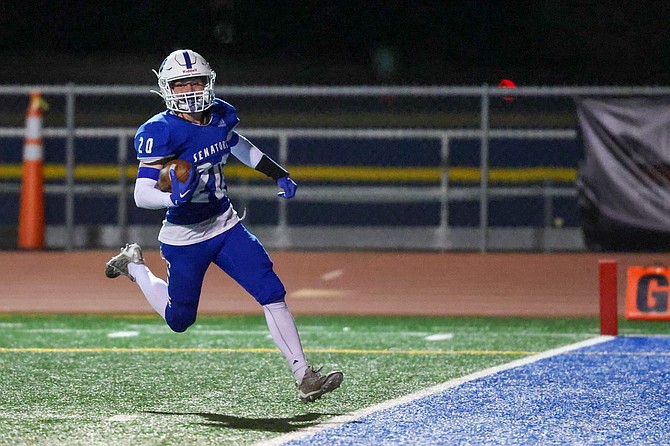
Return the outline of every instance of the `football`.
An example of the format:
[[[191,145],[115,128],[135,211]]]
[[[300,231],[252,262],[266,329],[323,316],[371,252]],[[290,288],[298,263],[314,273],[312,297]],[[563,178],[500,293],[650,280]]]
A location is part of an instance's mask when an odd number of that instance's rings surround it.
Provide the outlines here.
[[[172,192],[172,187],[169,172],[172,165],[174,165],[175,172],[177,180],[183,183],[185,183],[188,179],[191,167],[191,164],[187,161],[179,159],[175,159],[166,163],[159,173],[158,186],[161,191],[166,192]]]

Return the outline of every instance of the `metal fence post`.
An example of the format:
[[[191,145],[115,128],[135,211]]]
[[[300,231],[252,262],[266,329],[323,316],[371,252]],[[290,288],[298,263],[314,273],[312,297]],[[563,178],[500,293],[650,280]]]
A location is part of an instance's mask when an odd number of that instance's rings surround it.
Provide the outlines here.
[[[480,127],[481,131],[480,146],[480,152],[481,156],[480,165],[480,252],[486,252],[488,247],[488,192],[489,170],[489,162],[488,158],[489,152],[489,129],[490,125],[489,118],[489,88],[487,84],[482,84],[481,109],[481,118]]]
[[[128,230],[127,225],[127,204],[128,200],[127,195],[127,184],[126,171],[127,163],[126,163],[128,147],[127,137],[121,134],[118,138],[118,154],[119,174],[118,185],[119,189],[117,215],[117,223],[120,229],[120,243],[127,239],[127,234]]]
[[[66,95],[66,112],[65,119],[67,132],[66,137],[66,183],[65,206],[65,215],[66,237],[65,249],[69,251],[74,249],[75,229],[74,215],[75,191],[74,177],[75,163],[75,102],[76,98],[75,87],[74,83],[68,83]]]
[[[449,201],[448,197],[449,193],[449,136],[441,136],[440,144],[441,150],[440,189],[440,218],[439,235],[438,239],[440,244],[440,249],[445,252],[449,246],[449,211],[448,209]]]
[[[287,200],[283,199],[280,199],[278,205],[277,243],[278,247],[282,249],[289,248],[291,243],[288,234],[288,217]],[[287,165],[288,155],[288,138],[287,134],[282,132],[279,136],[279,161],[280,165],[285,166]]]

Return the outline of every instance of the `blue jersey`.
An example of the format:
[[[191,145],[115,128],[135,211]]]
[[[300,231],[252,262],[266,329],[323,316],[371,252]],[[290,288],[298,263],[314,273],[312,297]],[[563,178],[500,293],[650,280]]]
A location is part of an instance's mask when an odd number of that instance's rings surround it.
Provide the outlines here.
[[[223,167],[231,151],[230,147],[237,143],[237,134],[231,133],[239,121],[234,106],[216,98],[211,109],[211,121],[206,125],[199,125],[180,118],[167,110],[154,116],[139,127],[134,139],[134,144],[138,161],[145,163],[150,163],[167,158],[175,158],[185,160],[195,166],[201,173],[200,181],[191,201],[177,207],[167,208],[166,219],[171,223],[181,225],[194,224],[222,214],[231,206],[226,193],[227,189],[223,173]]]

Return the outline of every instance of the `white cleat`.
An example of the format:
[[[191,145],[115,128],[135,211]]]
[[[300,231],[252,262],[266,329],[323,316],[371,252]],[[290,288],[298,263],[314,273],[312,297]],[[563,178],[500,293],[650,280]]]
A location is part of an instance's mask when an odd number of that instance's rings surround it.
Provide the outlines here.
[[[135,243],[131,244],[126,244],[124,248],[121,249],[120,253],[110,259],[106,264],[105,273],[108,278],[115,278],[121,275],[127,276],[131,281],[135,282],[135,278],[128,272],[128,263],[141,264],[145,264],[140,246]]]

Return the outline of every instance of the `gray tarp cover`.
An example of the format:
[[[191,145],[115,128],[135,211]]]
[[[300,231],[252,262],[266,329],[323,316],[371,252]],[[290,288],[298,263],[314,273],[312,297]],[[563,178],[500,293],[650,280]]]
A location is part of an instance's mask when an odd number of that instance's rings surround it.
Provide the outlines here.
[[[585,159],[579,169],[577,185],[581,201],[595,207],[607,219],[641,229],[670,232],[670,98],[609,98],[605,99],[581,99],[577,101],[579,132],[583,144]]]

